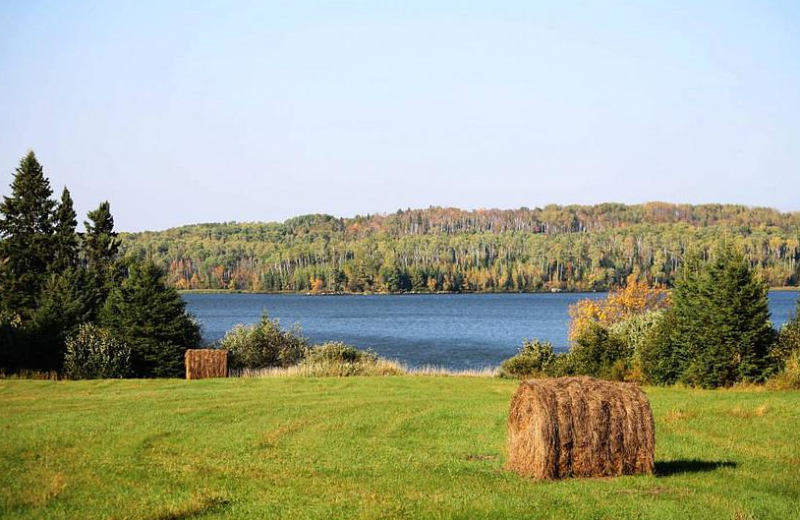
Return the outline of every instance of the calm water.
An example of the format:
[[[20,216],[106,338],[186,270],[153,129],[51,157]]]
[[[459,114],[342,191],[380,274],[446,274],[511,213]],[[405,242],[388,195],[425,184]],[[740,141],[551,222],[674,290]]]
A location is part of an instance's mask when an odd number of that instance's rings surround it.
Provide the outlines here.
[[[280,319],[284,327],[299,322],[305,335],[314,342],[341,341],[364,348],[371,347],[382,356],[398,359],[412,366],[433,365],[455,368],[476,368],[496,365],[514,353],[524,338],[537,338],[551,342],[559,349],[567,349],[568,306],[583,298],[603,298],[605,294],[558,294],[411,295],[331,296],[234,294],[184,294],[189,309],[201,322],[205,341],[210,342],[218,340],[235,324],[256,322],[263,311]],[[779,326],[793,313],[798,295],[793,291],[770,293],[770,305],[774,323]]]

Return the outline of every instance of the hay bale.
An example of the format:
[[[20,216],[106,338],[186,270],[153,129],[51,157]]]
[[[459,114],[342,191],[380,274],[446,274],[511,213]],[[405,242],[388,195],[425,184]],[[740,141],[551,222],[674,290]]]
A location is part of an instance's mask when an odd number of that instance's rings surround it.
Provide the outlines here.
[[[509,449],[508,468],[524,476],[540,479],[555,479],[569,477],[592,477],[643,474],[652,474],[654,470],[655,428],[652,411],[648,399],[642,390],[633,384],[602,381],[587,377],[565,377],[567,378],[533,380],[522,382],[512,399],[508,421]]]
[[[186,380],[197,379],[227,377],[227,351],[216,349],[190,349],[185,352]]]

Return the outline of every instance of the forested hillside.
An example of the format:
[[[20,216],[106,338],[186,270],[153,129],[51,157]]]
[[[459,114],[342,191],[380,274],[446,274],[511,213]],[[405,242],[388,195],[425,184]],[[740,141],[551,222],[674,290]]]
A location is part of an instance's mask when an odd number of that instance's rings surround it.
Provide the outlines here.
[[[191,225],[164,231],[123,234],[123,246],[129,255],[148,256],[168,269],[170,283],[181,289],[230,289],[254,291],[337,291],[356,292],[451,291],[475,292],[486,291],[603,290],[624,280],[630,273],[638,273],[652,281],[670,284],[687,253],[704,257],[723,239],[735,243],[772,286],[797,285],[800,256],[800,213],[782,213],[772,209],[730,205],[679,205],[655,202],[639,205],[605,204],[590,206],[549,206],[533,209],[467,211],[447,208],[399,211],[393,214],[338,218],[326,215],[306,215],[278,223],[232,223]]]

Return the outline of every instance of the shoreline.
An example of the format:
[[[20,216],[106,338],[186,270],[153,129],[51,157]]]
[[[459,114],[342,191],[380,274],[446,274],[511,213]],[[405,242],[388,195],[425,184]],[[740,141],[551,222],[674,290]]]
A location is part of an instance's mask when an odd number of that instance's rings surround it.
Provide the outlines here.
[[[215,289],[185,289],[176,291],[181,295],[188,294],[238,294],[261,295],[291,295],[314,296],[408,296],[431,295],[502,295],[525,294],[607,294],[609,290],[579,291],[573,291],[565,290],[505,292],[499,291],[486,291],[466,292],[444,291],[429,292],[425,291],[393,292],[329,292],[323,291],[319,292],[299,291],[258,291]],[[769,292],[800,292],[800,287],[794,286],[786,286],[784,287],[770,287]]]

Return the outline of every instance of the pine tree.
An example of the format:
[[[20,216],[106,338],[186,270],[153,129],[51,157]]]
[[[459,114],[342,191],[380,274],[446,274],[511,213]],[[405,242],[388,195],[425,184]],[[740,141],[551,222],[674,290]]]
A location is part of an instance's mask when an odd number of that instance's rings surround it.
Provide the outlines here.
[[[72,199],[69,190],[65,187],[62,192],[61,199],[55,211],[54,224],[55,237],[54,268],[56,272],[76,266],[78,261],[78,236],[76,232],[77,224],[77,214],[74,209]]]
[[[24,323],[36,307],[38,298],[52,264],[54,252],[53,242],[55,201],[51,199],[52,191],[49,181],[44,175],[42,167],[31,150],[20,162],[11,185],[12,191],[11,196],[5,196],[0,206],[0,269],[0,313],[21,317]]]
[[[185,303],[175,289],[167,287],[163,271],[150,261],[130,265],[130,275],[121,285],[112,291],[101,313],[101,323],[115,332],[131,347],[132,364],[135,374],[140,377],[180,377],[183,372],[185,351],[190,348],[196,348],[200,341],[199,327],[185,309]]]

